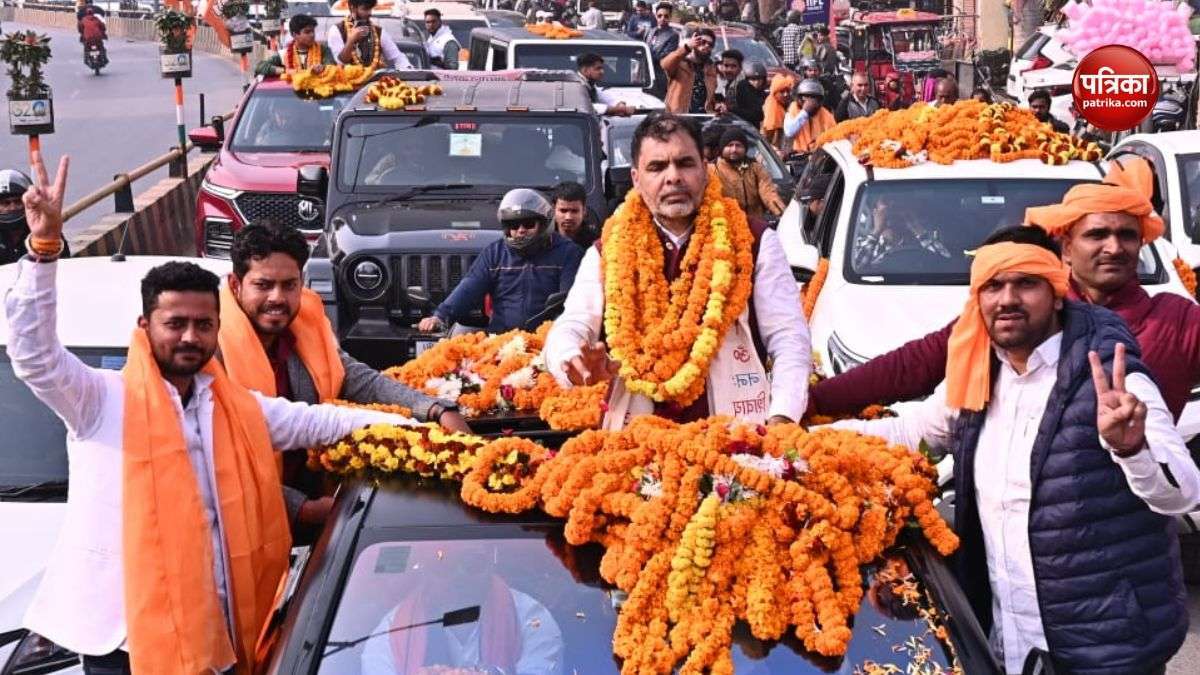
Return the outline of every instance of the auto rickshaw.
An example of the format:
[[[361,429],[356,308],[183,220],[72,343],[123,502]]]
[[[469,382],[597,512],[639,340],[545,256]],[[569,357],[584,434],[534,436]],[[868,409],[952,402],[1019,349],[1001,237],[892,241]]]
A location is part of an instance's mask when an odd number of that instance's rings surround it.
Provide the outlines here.
[[[853,73],[864,72],[869,75],[877,94],[882,94],[886,74],[893,70],[900,74],[904,95],[914,101],[917,97],[917,76],[942,67],[938,38],[939,28],[950,18],[934,13],[904,8],[893,11],[853,11],[849,19],[838,24],[836,28],[837,47],[842,56],[843,71],[847,78]]]

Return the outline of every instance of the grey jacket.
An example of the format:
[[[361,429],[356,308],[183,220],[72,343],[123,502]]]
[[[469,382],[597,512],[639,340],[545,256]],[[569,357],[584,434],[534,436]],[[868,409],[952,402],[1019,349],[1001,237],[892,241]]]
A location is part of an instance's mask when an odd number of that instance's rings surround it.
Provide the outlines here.
[[[379,403],[397,405],[409,408],[413,411],[413,417],[421,421],[437,421],[428,419],[428,413],[435,404],[453,405],[452,402],[440,401],[389,377],[358,361],[339,349],[345,375],[339,398],[355,403]],[[314,380],[297,354],[293,351],[288,360],[288,376],[293,400],[311,403],[320,403]]]

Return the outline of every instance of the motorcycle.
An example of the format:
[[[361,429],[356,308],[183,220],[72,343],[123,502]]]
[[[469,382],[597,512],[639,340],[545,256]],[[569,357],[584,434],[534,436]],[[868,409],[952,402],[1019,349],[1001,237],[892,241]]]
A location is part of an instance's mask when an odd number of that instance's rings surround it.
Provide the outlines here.
[[[97,42],[84,45],[84,62],[86,67],[94,71],[95,75],[99,75],[102,68],[108,64],[108,57],[103,42]]]

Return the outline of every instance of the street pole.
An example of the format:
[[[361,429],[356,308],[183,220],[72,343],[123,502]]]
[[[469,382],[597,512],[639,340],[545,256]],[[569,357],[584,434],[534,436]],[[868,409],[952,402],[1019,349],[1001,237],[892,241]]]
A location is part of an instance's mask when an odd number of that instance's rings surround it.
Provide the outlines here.
[[[182,78],[174,77],[176,119],[180,153],[186,152],[186,148],[187,140],[184,119],[184,99]]]
[[[30,163],[32,164],[33,155],[36,153],[40,154],[40,137],[36,134],[32,134],[28,136],[28,145],[30,157]]]

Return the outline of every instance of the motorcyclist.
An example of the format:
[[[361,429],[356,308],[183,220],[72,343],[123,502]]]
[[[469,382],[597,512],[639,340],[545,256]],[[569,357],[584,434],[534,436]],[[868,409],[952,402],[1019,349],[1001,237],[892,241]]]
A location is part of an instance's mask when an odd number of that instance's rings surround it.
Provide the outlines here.
[[[33,184],[28,176],[20,171],[12,169],[2,169],[0,173],[0,265],[16,262],[26,253],[25,242],[30,233],[25,217],[25,210],[22,200],[25,193]],[[64,257],[68,253],[64,247]]]
[[[542,195],[532,189],[520,188],[505,193],[496,212],[505,237],[486,246],[453,292],[435,309],[432,315],[421,320],[417,328],[424,333],[445,329],[483,306],[485,297],[491,297],[492,311],[488,332],[500,333],[516,328],[524,328],[527,321],[543,311],[550,295],[570,290],[584,252],[582,248],[553,229],[553,207]]]
[[[80,35],[80,41],[86,48],[97,43],[102,44],[107,39],[106,24],[97,12],[95,7],[88,5],[83,8],[82,15],[79,19],[77,27]]]

